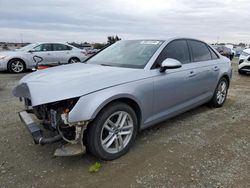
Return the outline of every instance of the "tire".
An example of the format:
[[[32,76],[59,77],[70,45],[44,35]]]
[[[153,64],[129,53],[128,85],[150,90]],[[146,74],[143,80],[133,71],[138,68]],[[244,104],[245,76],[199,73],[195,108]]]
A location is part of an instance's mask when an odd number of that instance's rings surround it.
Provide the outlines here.
[[[80,59],[76,57],[71,57],[73,58],[70,58],[68,62],[69,64],[73,63],[77,63],[80,62]]]
[[[20,59],[13,59],[9,61],[8,66],[8,71],[12,73],[20,73],[25,71],[26,69],[26,67],[24,61]]]
[[[241,70],[238,70],[238,73],[242,75],[246,73],[245,72]]]
[[[228,91],[229,84],[226,78],[222,77],[218,83],[213,96],[210,102],[209,101],[209,106],[216,108],[222,107],[226,100],[227,95]],[[222,88],[225,87],[224,89]]]
[[[233,53],[231,56],[230,54],[230,60],[232,61],[234,57]]]
[[[133,144],[137,135],[138,125],[137,117],[133,109],[128,105],[124,103],[116,102],[110,104],[101,111],[94,120],[94,121],[89,124],[85,136],[87,137],[85,141],[86,146],[88,151],[98,158],[104,160],[113,160],[118,158],[127,153],[130,148]],[[119,125],[116,128],[115,124]],[[123,121],[125,123],[122,125]]]

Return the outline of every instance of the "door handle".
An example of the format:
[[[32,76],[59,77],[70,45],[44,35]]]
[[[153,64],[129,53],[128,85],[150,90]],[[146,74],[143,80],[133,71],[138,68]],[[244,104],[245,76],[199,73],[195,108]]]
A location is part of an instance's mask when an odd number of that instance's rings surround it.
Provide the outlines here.
[[[219,69],[218,65],[217,67],[216,65],[213,69],[214,71],[218,71]]]
[[[189,76],[189,77],[193,77],[197,75],[196,74],[194,71],[190,71]]]

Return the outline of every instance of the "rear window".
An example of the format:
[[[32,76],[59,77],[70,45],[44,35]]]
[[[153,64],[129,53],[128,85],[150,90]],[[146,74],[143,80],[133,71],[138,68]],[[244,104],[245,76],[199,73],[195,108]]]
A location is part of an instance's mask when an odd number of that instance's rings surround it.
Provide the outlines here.
[[[62,44],[53,44],[54,48],[54,51],[62,51],[71,50],[72,48],[72,47]]]
[[[202,42],[193,40],[189,40],[189,44],[192,51],[193,59],[194,62],[198,62],[203,61],[211,60],[211,54],[206,44]]]

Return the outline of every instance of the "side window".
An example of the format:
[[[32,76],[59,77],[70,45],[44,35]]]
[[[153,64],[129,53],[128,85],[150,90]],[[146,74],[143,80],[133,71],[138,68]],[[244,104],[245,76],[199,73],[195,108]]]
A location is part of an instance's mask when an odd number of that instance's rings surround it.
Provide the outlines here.
[[[211,54],[206,44],[205,43],[193,40],[189,40],[189,44],[192,51],[193,59],[194,62],[205,61],[213,59],[211,58]]]
[[[41,51],[52,51],[52,45],[50,44],[42,44],[37,46],[33,49],[38,52]]]
[[[39,45],[33,48],[36,52],[41,51],[42,51],[42,45]]]
[[[156,61],[157,62],[157,66],[155,67],[159,67],[159,66],[165,59],[170,58],[175,59],[179,61],[184,64],[190,62],[190,56],[187,43],[186,40],[176,40],[171,42],[163,49],[163,50],[159,56]]]
[[[53,44],[54,46],[54,51],[63,51],[70,50],[73,49],[69,46],[62,44]]]
[[[218,55],[214,52],[214,50],[209,47],[210,52],[213,60],[218,59],[219,59]]]

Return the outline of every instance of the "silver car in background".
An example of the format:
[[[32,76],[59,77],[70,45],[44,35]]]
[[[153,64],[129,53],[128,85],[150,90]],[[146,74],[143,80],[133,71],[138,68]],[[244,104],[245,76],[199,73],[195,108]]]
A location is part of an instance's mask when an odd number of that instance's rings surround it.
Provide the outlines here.
[[[222,56],[206,43],[199,40],[183,38],[174,38],[166,40],[137,40],[119,41],[96,54],[84,63],[60,66],[32,73],[22,78],[12,93],[16,96],[24,99],[26,109],[18,114],[31,133],[36,144],[48,144],[56,142],[62,139],[69,143],[55,151],[55,156],[65,156],[81,154],[85,151],[85,147],[96,157],[106,160],[113,160],[125,154],[134,143],[137,133],[141,130],[203,104],[207,103],[213,107],[222,107],[226,99],[232,73],[230,60]],[[39,125],[31,118],[30,113],[34,114],[48,130],[53,131],[56,135],[52,137],[44,137]]]
[[[23,72],[26,69],[31,69],[37,66],[38,62],[39,63],[50,65],[57,64],[65,64],[73,62],[79,62],[83,61],[87,58],[85,50],[82,50],[66,43],[33,43],[21,48],[14,51],[8,51],[0,52],[0,71],[7,70],[10,72],[17,73]]]

